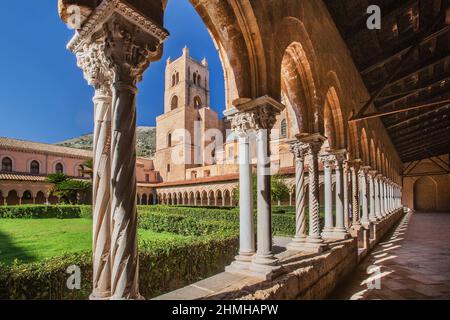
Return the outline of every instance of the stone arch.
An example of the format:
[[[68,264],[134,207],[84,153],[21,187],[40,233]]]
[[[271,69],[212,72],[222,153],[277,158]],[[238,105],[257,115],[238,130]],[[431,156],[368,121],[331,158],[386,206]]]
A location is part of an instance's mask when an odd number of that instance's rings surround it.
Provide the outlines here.
[[[202,207],[204,205],[209,205],[208,199],[208,195],[206,191],[204,189],[201,193],[202,205],[201,203]]]
[[[360,152],[360,146],[359,148],[360,142],[359,144],[360,138],[359,140],[358,126],[356,122],[352,122],[348,123],[348,135],[347,144],[349,151],[350,155],[355,159],[357,159],[361,157]]]
[[[189,194],[188,198],[189,202],[188,204],[190,205],[194,205],[194,192],[190,191],[192,192],[189,192]]]
[[[437,209],[437,184],[435,180],[430,177],[421,177],[414,182],[414,209],[418,211],[423,211],[432,212]]]
[[[141,197],[141,204],[144,205],[148,205],[148,201],[147,194],[144,193]]]
[[[154,205],[154,199],[155,201],[154,196],[151,192],[148,197],[148,204],[150,205]]]
[[[10,190],[7,195],[6,200],[7,204],[10,205],[18,205],[19,203],[19,195],[17,191],[15,190]]]
[[[61,160],[55,160],[53,164],[53,172],[56,173],[66,173],[66,167],[63,161]]]
[[[325,96],[324,117],[325,136],[329,137],[328,138],[330,148],[335,149],[341,149],[345,148],[345,129],[341,106],[337,90],[335,86],[331,86],[328,90]],[[326,131],[328,126],[328,132]],[[331,139],[330,136],[330,132],[331,134]]]
[[[374,140],[372,137],[370,140],[370,164],[373,169],[377,168],[377,157],[375,145]]]
[[[178,198],[176,193],[174,193],[176,192],[172,193],[172,203],[173,205],[177,205],[179,204],[178,202]]]
[[[361,129],[360,142],[361,154],[364,166],[370,164],[370,157],[369,144],[367,136],[366,129],[364,128]]]
[[[203,104],[202,100],[198,95],[194,97],[193,101],[193,105],[195,109],[199,109],[202,108]]]
[[[216,199],[216,205],[218,206],[222,206],[223,202],[223,194],[221,190],[217,190],[215,195]]]
[[[215,196],[214,191],[210,190],[208,193],[208,197],[210,205],[213,206],[211,205],[216,205]]]
[[[194,204],[198,206],[201,206],[202,205],[201,196],[200,192],[198,191],[195,192],[195,197]]]
[[[22,194],[21,200],[21,204],[26,205],[28,205],[33,204],[34,200],[33,201],[34,195],[31,190],[25,190]]]
[[[227,188],[225,191],[224,189],[223,196],[223,206],[232,206],[232,200],[231,193]]]
[[[219,53],[220,59],[224,70],[226,97],[226,104],[227,108],[231,107],[234,100],[243,97],[248,97],[255,98],[261,94],[259,87],[265,87],[266,82],[265,61],[263,46],[257,22],[251,5],[249,0],[235,1],[218,1],[211,5],[207,2],[200,0],[189,0],[205,24]]]
[[[36,197],[35,202],[37,204],[45,204],[46,202],[45,192],[41,191],[39,191],[36,193]]]
[[[313,107],[316,103],[316,88],[310,65],[303,47],[299,42],[292,42],[286,49],[281,61],[281,66],[280,70],[281,78],[281,89],[284,93],[287,107],[291,107],[295,116],[294,119],[299,133],[308,132],[314,132],[314,127],[310,124],[314,124],[314,112]]]

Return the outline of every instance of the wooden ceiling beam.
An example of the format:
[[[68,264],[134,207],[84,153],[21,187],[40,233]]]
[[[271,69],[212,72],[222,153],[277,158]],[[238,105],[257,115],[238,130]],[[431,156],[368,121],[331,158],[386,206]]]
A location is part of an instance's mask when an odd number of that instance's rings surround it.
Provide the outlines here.
[[[436,109],[426,112],[413,116],[409,117],[405,119],[400,119],[402,120],[392,123],[391,123],[386,126],[385,126],[388,131],[397,127],[401,126],[410,122],[424,118],[426,119],[422,121],[426,121],[429,117],[433,118],[431,117],[437,116],[436,113],[439,114],[440,111],[445,110],[449,111],[450,107],[449,105],[443,105],[445,106],[437,107]]]

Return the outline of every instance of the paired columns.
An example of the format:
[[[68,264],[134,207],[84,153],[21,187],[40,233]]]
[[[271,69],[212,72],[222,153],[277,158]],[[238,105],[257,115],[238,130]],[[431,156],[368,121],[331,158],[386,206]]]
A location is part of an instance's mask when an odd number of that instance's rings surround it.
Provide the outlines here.
[[[161,54],[161,44],[168,34],[162,27],[143,17],[134,9],[125,4],[105,1],[94,11],[68,44],[68,48],[77,55],[77,62],[89,84],[95,88],[94,103],[94,118],[93,221],[93,291],[90,299],[139,299],[138,272],[136,192],[136,174],[135,170],[136,160],[135,146],[136,136],[136,98],[137,92],[136,83],[141,80],[142,75],[152,60],[158,59]]]
[[[270,150],[269,146],[270,132],[276,121],[276,115],[285,107],[270,97],[264,96],[253,100],[244,102],[227,114],[232,120],[232,128],[239,137],[240,193],[240,251],[235,261],[226,270],[232,272],[245,270],[269,279],[278,269],[278,259],[274,256],[272,248],[271,194]],[[256,138],[257,166],[257,244],[255,253],[253,221],[253,207],[252,174],[249,147],[251,137]]]

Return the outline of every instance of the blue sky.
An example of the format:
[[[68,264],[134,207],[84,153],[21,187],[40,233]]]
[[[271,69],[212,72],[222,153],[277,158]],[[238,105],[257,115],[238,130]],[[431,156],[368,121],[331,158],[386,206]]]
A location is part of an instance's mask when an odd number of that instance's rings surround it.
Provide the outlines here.
[[[59,20],[56,1],[26,0],[26,6],[20,1],[0,1],[0,10],[4,13],[0,22],[0,37],[2,41],[2,48],[0,52],[0,136],[50,143],[53,143],[91,132],[93,127],[92,88],[88,86],[83,78],[81,70],[77,68],[75,56],[64,48],[74,33]],[[165,18],[165,26],[172,34],[165,44],[163,58],[149,67],[144,76],[144,80],[139,85],[139,92],[137,102],[138,126],[155,126],[155,117],[163,112],[164,77],[165,62],[168,57],[177,58],[185,44],[190,48],[190,55],[199,60],[204,57],[208,58],[211,80],[211,105],[220,115],[224,107],[224,89],[223,72],[218,55],[209,34],[200,18],[187,0],[169,0]]]

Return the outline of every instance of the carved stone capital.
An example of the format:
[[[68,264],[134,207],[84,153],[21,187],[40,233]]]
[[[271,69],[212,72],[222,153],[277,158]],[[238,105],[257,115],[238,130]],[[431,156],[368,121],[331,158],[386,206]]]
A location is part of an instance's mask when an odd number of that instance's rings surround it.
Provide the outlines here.
[[[241,112],[237,113],[231,117],[231,129],[240,137],[245,137],[252,131],[256,130],[257,128],[255,117],[253,112]]]
[[[306,155],[307,155],[309,146],[306,144],[297,140],[293,140],[289,142],[288,141],[290,153],[291,152],[294,156],[296,159],[297,160],[303,160]]]
[[[324,167],[324,168],[328,168],[332,167],[335,163],[336,162],[336,158],[334,154],[328,153],[324,153],[326,154],[321,154],[320,153],[319,158],[322,163]]]
[[[254,99],[240,99],[234,102],[236,109],[242,112],[250,112],[254,114],[254,117],[257,128],[257,130],[271,130],[276,122],[276,117],[285,107],[279,102],[269,96],[264,96]]]
[[[96,41],[91,43],[85,43],[76,54],[77,60],[77,64],[83,71],[84,77],[89,85],[93,86],[96,90],[100,90],[102,94],[109,96],[112,94],[110,89],[112,81],[112,73],[108,69],[106,63],[104,47],[104,41]]]

